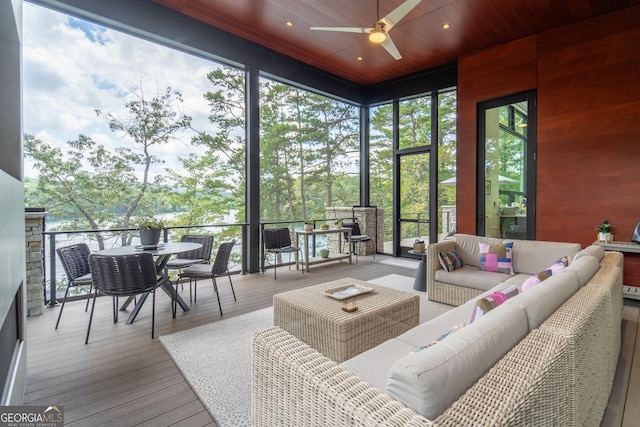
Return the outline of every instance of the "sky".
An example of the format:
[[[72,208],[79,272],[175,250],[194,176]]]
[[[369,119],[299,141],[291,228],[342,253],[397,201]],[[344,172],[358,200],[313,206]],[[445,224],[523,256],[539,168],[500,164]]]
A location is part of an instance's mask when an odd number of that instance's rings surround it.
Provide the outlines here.
[[[184,113],[192,117],[192,127],[201,130],[212,129],[208,120],[209,108],[203,96],[206,91],[214,89],[206,78],[207,73],[218,66],[216,63],[183,53],[25,2],[23,14],[23,102],[24,132],[34,134],[37,138],[54,146],[63,147],[67,141],[77,139],[79,134],[85,134],[110,149],[128,143],[121,135],[110,131],[105,116],[98,117],[94,110],[98,109],[124,119],[126,115],[124,107],[125,98],[132,88],[142,86],[146,93],[163,93],[167,86],[182,93]],[[159,155],[166,163],[155,168],[154,173],[162,173],[164,167],[178,168],[177,156],[186,155],[191,149],[188,145],[190,134],[184,134],[180,141],[164,145]],[[25,158],[25,177],[36,178],[37,173],[29,159]]]

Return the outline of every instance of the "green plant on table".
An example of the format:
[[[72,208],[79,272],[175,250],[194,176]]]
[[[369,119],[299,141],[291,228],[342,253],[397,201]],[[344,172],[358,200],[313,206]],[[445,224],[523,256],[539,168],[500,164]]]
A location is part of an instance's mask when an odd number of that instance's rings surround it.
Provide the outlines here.
[[[599,224],[596,228],[597,231],[601,233],[610,233],[613,231],[614,225],[610,224],[608,219],[603,219],[601,224]]]
[[[139,226],[139,230],[154,229],[161,229],[165,227],[165,224],[163,220],[158,218],[152,217],[144,219],[140,222]]]

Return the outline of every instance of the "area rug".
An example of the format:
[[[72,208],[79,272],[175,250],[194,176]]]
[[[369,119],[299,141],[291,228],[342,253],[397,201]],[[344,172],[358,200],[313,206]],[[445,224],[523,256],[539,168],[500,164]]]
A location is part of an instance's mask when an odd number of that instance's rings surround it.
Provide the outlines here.
[[[273,308],[269,307],[264,309],[158,338],[199,398],[220,427],[251,426],[251,342],[253,334],[258,331],[273,326]],[[448,310],[451,306],[428,301],[425,293],[413,290],[413,278],[394,274],[368,281],[375,284],[421,295],[420,319],[421,323],[431,319]]]
[[[395,257],[397,258],[384,259],[378,262],[381,264],[389,265],[397,267],[401,267],[414,270],[418,270],[419,261],[417,260]]]

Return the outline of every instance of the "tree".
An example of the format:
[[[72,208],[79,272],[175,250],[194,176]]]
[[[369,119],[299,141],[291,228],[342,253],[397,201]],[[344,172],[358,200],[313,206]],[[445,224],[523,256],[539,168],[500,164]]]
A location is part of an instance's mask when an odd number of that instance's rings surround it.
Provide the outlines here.
[[[111,150],[84,135],[79,135],[78,139],[68,142],[65,150],[53,147],[31,135],[25,135],[25,155],[33,159],[35,168],[39,171],[36,200],[55,216],[75,218],[69,226],[78,229],[130,228],[133,215],[142,215],[152,212],[162,193],[161,179],[150,181],[149,172],[151,164],[159,162],[153,151],[155,147],[172,141],[180,132],[190,127],[190,118],[177,111],[177,105],[182,102],[181,94],[168,88],[164,93],[148,99],[139,87],[125,104],[128,114],[127,119],[121,120],[114,115],[107,113],[110,129],[125,136],[131,144]],[[126,232],[122,236],[122,244],[128,244],[131,237]],[[97,235],[100,248],[104,248],[104,238]],[[143,169],[141,177],[137,173],[139,165]],[[34,196],[33,192],[27,192],[27,200]],[[105,114],[96,109],[98,116]]]
[[[129,113],[126,119],[122,120],[112,114],[96,110],[98,116],[106,114],[109,120],[109,128],[114,132],[118,132],[131,138],[133,143],[133,148],[120,149],[123,157],[129,161],[131,165],[143,165],[143,174],[138,186],[134,191],[122,219],[122,228],[129,228],[131,219],[137,211],[145,207],[141,202],[147,191],[150,184],[149,177],[150,164],[163,162],[152,153],[154,146],[165,144],[177,138],[176,134],[186,129],[190,128],[191,118],[183,114],[178,107],[183,101],[181,94],[167,86],[165,92],[148,99],[142,87],[138,87],[137,91],[131,93],[131,98],[124,104]],[[161,183],[163,177],[156,177],[156,183]],[[126,233],[123,237],[123,245],[126,240]]]

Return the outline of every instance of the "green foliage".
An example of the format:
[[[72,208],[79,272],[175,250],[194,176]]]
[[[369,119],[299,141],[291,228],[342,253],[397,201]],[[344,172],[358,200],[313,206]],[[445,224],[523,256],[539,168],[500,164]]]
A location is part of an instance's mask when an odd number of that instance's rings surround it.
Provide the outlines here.
[[[159,162],[153,152],[154,147],[171,142],[177,133],[189,127],[190,118],[176,111],[177,104],[182,102],[181,95],[168,88],[164,93],[148,99],[142,88],[137,88],[126,103],[128,116],[122,119],[107,113],[110,129],[130,141],[128,145],[112,150],[84,135],[79,135],[78,140],[68,141],[64,149],[56,148],[32,135],[25,135],[25,155],[33,160],[35,168],[39,171],[38,185],[27,189],[26,194],[27,205],[36,204],[47,208],[48,212],[57,217],[76,219],[70,224],[75,228],[103,229],[108,228],[130,228],[131,217],[149,215],[160,202],[164,190],[161,180],[152,181],[148,178],[151,164]],[[125,233],[121,236],[123,244],[129,243],[131,236]],[[98,235],[99,247],[104,247],[104,240]],[[100,111],[96,111],[98,116],[105,115]],[[138,175],[142,168],[142,177]]]
[[[162,219],[154,217],[149,217],[144,219],[139,223],[138,228],[139,230],[152,229],[161,229],[165,227],[166,225],[164,221]]]
[[[208,129],[191,129],[191,118],[181,112],[182,96],[170,88],[151,98],[139,87],[126,102],[127,118],[97,111],[98,116],[106,116],[110,129],[129,142],[123,147],[112,151],[83,134],[60,150],[30,135],[25,135],[25,154],[32,159],[40,174],[38,182],[24,182],[29,206],[44,206],[53,217],[76,218],[76,228],[129,228],[132,221],[162,212],[173,211],[172,225],[199,225],[219,223],[235,213],[237,222],[245,221],[246,175],[245,128],[246,124],[244,72],[228,68],[217,68],[206,75],[212,88],[203,95],[210,108]],[[266,221],[293,220],[325,217],[327,207],[357,205],[359,201],[360,124],[358,107],[266,79],[260,82],[260,194],[261,218]],[[456,91],[438,94],[438,140],[432,141],[431,96],[405,100],[400,103],[399,149],[413,149],[437,144],[438,181],[455,176],[456,158]],[[391,103],[371,108],[370,175],[371,203],[386,210],[385,239],[390,240],[393,227],[391,220],[393,188],[393,109]],[[401,157],[401,213],[428,216],[429,182],[433,178],[429,158],[428,154]],[[195,150],[179,156],[180,169],[166,168],[162,177],[152,180],[149,174],[151,165],[160,163],[155,151],[158,146],[172,142],[187,128],[195,132],[190,144]],[[440,204],[455,204],[455,187],[440,186],[438,196]],[[232,236],[237,230],[222,230],[224,236]]]

